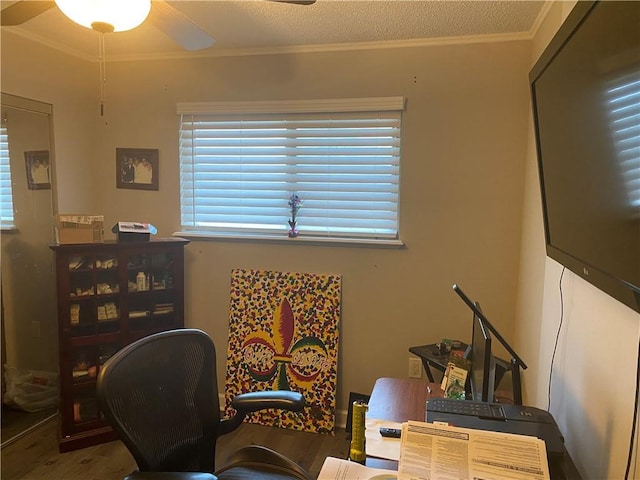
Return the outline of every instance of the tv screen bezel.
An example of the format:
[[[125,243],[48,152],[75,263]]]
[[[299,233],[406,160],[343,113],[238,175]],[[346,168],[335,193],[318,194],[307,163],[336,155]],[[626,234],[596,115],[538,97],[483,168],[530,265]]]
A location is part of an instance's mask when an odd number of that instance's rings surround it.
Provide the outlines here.
[[[576,32],[600,2],[599,0],[587,0],[578,2],[541,55],[531,70],[529,76],[536,147],[544,226],[546,249],[547,256],[555,260],[592,285],[636,311],[640,313],[640,285],[635,285],[614,276],[600,268],[556,246],[551,241],[544,176],[544,167],[539,136],[539,121],[537,113],[536,92],[536,82]]]

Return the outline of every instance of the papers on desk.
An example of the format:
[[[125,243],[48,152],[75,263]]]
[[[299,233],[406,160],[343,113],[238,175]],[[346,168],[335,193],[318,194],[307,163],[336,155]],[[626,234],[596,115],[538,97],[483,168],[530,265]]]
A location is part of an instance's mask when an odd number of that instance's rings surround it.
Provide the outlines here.
[[[535,437],[480,430],[437,425],[429,423],[411,421],[403,425],[398,476],[398,480],[437,480],[454,478],[463,479],[546,480],[550,479],[545,445],[544,441]]]
[[[375,419],[366,418],[365,423],[365,440],[366,438],[365,448],[367,456],[398,461],[400,457],[400,449],[401,443],[399,438],[382,437],[379,431],[381,427],[398,429],[402,429],[402,424],[398,423]]]
[[[398,480],[397,472],[391,470],[387,470],[368,467],[357,463],[346,460],[331,457],[327,457],[319,474],[317,480]]]
[[[456,427],[413,421],[401,424],[375,419],[366,419],[366,456],[399,460],[398,472],[367,467],[354,462],[327,457],[317,480],[442,480],[454,478],[458,479],[523,480],[550,480],[545,442],[537,437]],[[402,428],[402,439],[381,437],[379,427]]]

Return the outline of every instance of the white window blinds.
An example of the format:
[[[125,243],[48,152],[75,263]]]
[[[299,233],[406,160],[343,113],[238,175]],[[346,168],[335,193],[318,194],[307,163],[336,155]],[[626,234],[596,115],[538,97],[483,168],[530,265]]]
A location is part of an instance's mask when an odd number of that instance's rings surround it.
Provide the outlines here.
[[[0,227],[5,228],[10,228],[14,226],[14,216],[12,192],[12,184],[10,163],[7,124],[6,119],[2,119],[0,126]]]
[[[611,83],[605,93],[605,99],[607,103],[610,119],[611,132],[629,204],[635,213],[633,217],[640,218],[640,73],[634,72],[627,75],[621,76]]]
[[[183,231],[265,234],[286,233],[291,213],[288,204],[291,194],[297,194],[303,202],[296,216],[298,232],[306,236],[385,238],[397,238],[400,162],[401,116],[404,100],[396,97],[389,99],[374,99],[310,102],[277,102],[206,104],[182,104],[177,107],[180,114],[181,211]]]

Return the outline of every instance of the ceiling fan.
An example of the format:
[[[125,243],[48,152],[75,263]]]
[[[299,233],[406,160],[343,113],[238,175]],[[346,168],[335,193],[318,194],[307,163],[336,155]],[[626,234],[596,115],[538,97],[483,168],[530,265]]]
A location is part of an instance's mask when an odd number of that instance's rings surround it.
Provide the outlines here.
[[[138,25],[146,19],[186,50],[200,50],[211,46],[216,40],[180,11],[164,0],[153,0],[147,17],[145,13]],[[0,21],[0,26],[15,26],[20,25],[48,10],[55,7],[59,8],[68,16],[64,9],[53,0],[20,0],[1,10]],[[100,21],[95,21],[85,26],[106,33],[114,31],[113,25]],[[317,0],[267,0],[269,1],[302,5],[312,5]]]

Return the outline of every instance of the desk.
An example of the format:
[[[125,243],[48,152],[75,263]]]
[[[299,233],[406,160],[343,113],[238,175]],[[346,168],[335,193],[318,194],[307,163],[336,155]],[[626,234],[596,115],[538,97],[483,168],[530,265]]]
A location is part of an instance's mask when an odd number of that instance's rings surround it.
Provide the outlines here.
[[[427,387],[431,384],[423,380],[398,378],[381,378],[376,381],[369,400],[367,417],[402,423],[411,420],[424,421],[426,410],[426,401],[428,397]],[[550,475],[552,480],[580,480],[580,476],[568,452],[563,457],[552,457],[549,463]],[[376,468],[397,469],[397,462],[388,460],[378,459],[367,457],[366,465]],[[438,394],[439,389],[433,392]]]
[[[368,405],[367,417],[369,418],[401,423],[411,420],[425,421],[426,413],[426,402],[429,396],[426,388],[430,385],[440,393],[440,388],[438,384],[416,379],[379,378],[375,384]],[[365,463],[368,466],[376,468],[398,470],[398,461],[367,457]]]

